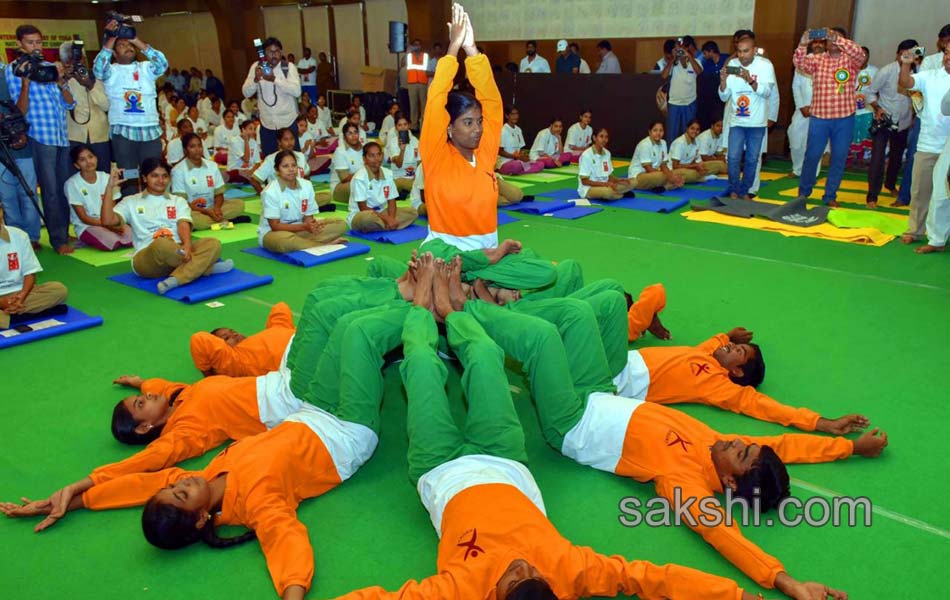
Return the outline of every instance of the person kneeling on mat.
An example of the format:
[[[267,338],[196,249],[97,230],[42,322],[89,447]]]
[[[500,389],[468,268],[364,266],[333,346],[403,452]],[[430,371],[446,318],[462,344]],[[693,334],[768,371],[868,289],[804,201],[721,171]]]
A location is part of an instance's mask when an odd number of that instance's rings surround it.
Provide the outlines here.
[[[23,230],[5,225],[3,208],[0,204],[0,255],[6,256],[5,267],[0,267],[0,329],[7,329],[14,323],[47,311],[58,314],[65,312],[65,306],[60,310],[52,310],[65,303],[67,296],[67,288],[59,282],[48,282],[37,285],[35,274],[43,270],[31,245],[29,237]]]
[[[191,210],[193,230],[197,231],[210,229],[216,225],[227,226],[229,222],[240,222],[245,207],[242,200],[224,198],[225,184],[217,164],[213,161],[205,157],[203,145],[199,136],[193,133],[186,133],[181,140],[186,157],[171,170],[171,189],[173,193],[185,198]],[[245,216],[242,222],[250,222],[250,218]]]
[[[391,171],[382,167],[383,153],[378,143],[370,142],[363,146],[363,157],[364,167],[353,175],[349,201],[349,212],[347,218],[347,224],[352,231],[363,232],[389,231],[407,228],[419,217],[416,209],[396,207],[396,203],[399,193]]]
[[[214,329],[209,332],[197,332],[192,335],[190,341],[190,352],[194,363],[204,376],[223,375],[234,377],[259,376],[278,369],[289,342],[294,335],[295,331],[291,310],[285,302],[277,302],[270,311],[264,330],[250,336],[246,336],[230,328],[222,327]]]
[[[341,237],[347,226],[339,219],[314,219],[313,215],[319,211],[314,195],[313,185],[309,180],[299,177],[298,153],[291,150],[282,150],[273,158],[277,176],[262,193],[262,212],[258,232],[259,245],[272,252],[286,253],[323,245],[345,243],[346,239]]]
[[[116,207],[112,198],[104,196],[101,221],[106,226],[116,226],[124,221],[132,227],[134,254],[131,267],[137,275],[147,278],[164,278],[158,284],[158,294],[164,294],[178,286],[188,284],[201,276],[231,271],[234,266],[230,259],[218,262],[221,251],[221,242],[213,237],[192,241],[192,220],[190,207],[182,197],[173,195],[168,191],[171,168],[162,158],[148,158],[141,164],[140,177],[144,192],[127,197]]]

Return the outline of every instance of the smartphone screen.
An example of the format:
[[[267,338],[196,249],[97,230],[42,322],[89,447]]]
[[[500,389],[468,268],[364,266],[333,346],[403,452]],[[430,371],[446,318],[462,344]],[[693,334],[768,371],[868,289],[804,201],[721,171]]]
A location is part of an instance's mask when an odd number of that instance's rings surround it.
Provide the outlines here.
[[[727,66],[726,69],[727,74],[732,75],[739,75],[741,72],[741,67],[735,66]]]
[[[827,39],[827,30],[823,28],[819,29],[813,29],[809,30],[809,39],[816,40]]]
[[[409,131],[398,131],[399,141],[404,144],[408,144],[410,140],[410,138]]]

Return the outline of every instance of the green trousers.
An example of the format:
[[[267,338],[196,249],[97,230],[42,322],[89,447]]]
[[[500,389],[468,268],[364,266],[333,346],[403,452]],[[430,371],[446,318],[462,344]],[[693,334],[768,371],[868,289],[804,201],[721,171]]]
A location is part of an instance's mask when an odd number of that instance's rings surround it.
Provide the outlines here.
[[[405,319],[411,305],[403,300],[395,300],[384,305],[352,312],[340,317],[330,333],[326,346],[317,364],[316,370],[304,399],[318,405],[327,405],[344,420],[356,420],[339,413],[340,409],[348,404],[359,405],[359,397],[382,398],[384,390],[384,381],[382,371],[385,355],[402,344],[402,332]],[[378,422],[370,427],[378,432]]]
[[[309,387],[334,325],[341,316],[371,307],[384,305],[392,300],[401,299],[397,284],[391,279],[347,277],[337,277],[321,282],[308,294],[288,356],[287,364],[291,372],[291,390],[298,398],[307,399]]]
[[[400,261],[387,256],[377,256],[367,264],[367,277],[380,278],[396,279],[402,276],[408,269],[406,261]]]
[[[541,289],[535,289],[523,295],[523,301],[539,300],[544,299],[566,297],[580,289],[583,285],[583,274],[580,265],[575,261],[571,259],[567,259],[558,263],[555,267],[556,277],[553,284]]]
[[[618,281],[610,279],[603,279],[587,285],[570,294],[569,298],[581,300],[589,304],[593,310],[611,377],[621,372],[626,365],[629,346],[627,327],[627,309],[623,288]]]
[[[434,257],[448,261],[459,255],[462,259],[463,281],[472,281],[477,278],[493,283],[498,286],[518,290],[530,290],[546,288],[555,283],[557,275],[555,267],[550,261],[539,259],[536,254],[529,250],[524,250],[520,253],[507,255],[493,265],[489,263],[489,259],[482,250],[462,251],[439,239],[434,239],[425,243],[419,248],[419,252],[431,252]]]
[[[448,342],[463,366],[462,386],[469,406],[463,434],[453,419],[445,390],[447,370],[436,352],[438,334],[436,324],[431,314],[421,307],[413,306],[406,315],[402,336],[405,358],[399,367],[408,398],[407,429],[409,439],[408,458],[410,480],[415,484],[422,475],[441,464],[465,455],[484,454],[527,462],[523,430],[513,404],[504,367],[504,353],[469,314],[458,311],[447,316],[446,323]]]

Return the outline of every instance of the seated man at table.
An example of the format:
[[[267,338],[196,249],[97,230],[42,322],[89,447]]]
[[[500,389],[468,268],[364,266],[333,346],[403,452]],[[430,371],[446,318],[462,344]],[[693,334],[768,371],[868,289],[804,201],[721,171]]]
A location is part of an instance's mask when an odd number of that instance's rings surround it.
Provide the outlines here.
[[[399,193],[391,171],[382,166],[383,154],[380,145],[375,142],[369,142],[363,148],[364,167],[353,176],[349,201],[349,213],[347,217],[347,224],[351,230],[359,232],[370,232],[403,229],[412,224],[418,217],[418,213],[414,208],[397,208],[396,203]]]
[[[58,282],[48,282],[36,285],[36,274],[42,270],[31,245],[29,236],[19,228],[5,226],[3,208],[0,204],[0,255],[6,256],[6,261],[0,267],[0,329],[8,329],[11,325],[11,320],[19,321],[65,303],[67,296],[67,288]]]

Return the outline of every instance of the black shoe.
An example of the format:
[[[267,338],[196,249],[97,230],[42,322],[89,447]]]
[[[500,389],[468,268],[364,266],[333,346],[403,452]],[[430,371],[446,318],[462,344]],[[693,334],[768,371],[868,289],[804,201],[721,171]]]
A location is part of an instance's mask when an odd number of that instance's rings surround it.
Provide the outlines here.
[[[753,193],[752,193],[747,194],[747,195],[749,199],[753,199],[757,197],[757,194]]]
[[[231,222],[235,224],[246,223],[251,223],[252,221],[251,217],[247,215],[241,215],[231,219]]]
[[[636,196],[635,191],[631,190],[623,194],[624,199],[625,198],[635,198]]]
[[[663,186],[658,186],[651,189],[650,192],[654,194],[663,194],[666,190],[667,189]]]
[[[335,212],[337,209],[336,205],[332,203],[323,206],[319,206],[318,211],[319,212],[321,213],[326,212]]]
[[[532,195],[524,195],[521,201],[524,202],[534,201],[536,196]]]

